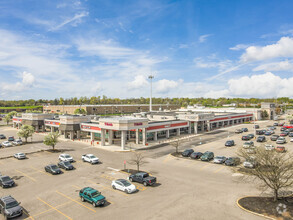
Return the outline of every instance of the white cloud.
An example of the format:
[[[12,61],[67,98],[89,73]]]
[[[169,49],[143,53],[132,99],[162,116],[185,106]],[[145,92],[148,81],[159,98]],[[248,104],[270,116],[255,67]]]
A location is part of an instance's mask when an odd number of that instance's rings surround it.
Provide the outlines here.
[[[154,83],[154,86],[157,93],[167,93],[171,91],[169,90],[173,90],[179,86],[179,84],[183,82],[183,80],[176,81],[164,79],[163,79],[161,80],[160,80]]]
[[[0,89],[2,90],[2,94],[6,93],[7,92],[13,92],[11,91],[18,92],[23,91],[31,88],[32,87],[33,87],[35,80],[35,76],[34,78],[33,74],[27,72],[23,72],[21,76],[22,80],[21,82],[17,82],[13,84],[3,83],[2,84]]]
[[[249,48],[249,45],[243,44],[239,44],[237,45],[228,49],[232,50],[236,50],[235,51],[246,49],[248,46]]]
[[[73,16],[73,17],[65,19],[62,23],[56,26],[50,28],[52,29],[49,30],[53,31],[57,30],[64,26],[68,24],[72,24],[70,25],[75,26],[80,23],[81,23],[83,17],[85,17],[89,15],[90,14],[86,11],[85,11],[78,13]]]
[[[243,62],[258,61],[264,60],[281,57],[293,57],[293,38],[287,37],[283,37],[275,44],[273,44],[262,47],[258,46],[251,46],[247,48],[245,53],[241,55],[241,61]]]
[[[196,66],[196,67],[201,68],[219,68],[220,71],[222,71],[228,68],[232,65],[232,61],[230,60],[219,60],[215,58],[207,58],[205,59],[201,57],[198,57],[193,60]]]
[[[212,36],[212,34],[204,34],[206,35],[201,35],[198,40],[201,44],[202,43],[206,41],[208,37]]]
[[[206,94],[206,97],[210,96],[219,97],[223,96],[230,97],[248,97],[246,98],[253,97],[263,98],[280,97],[293,97],[293,90],[292,86],[293,82],[293,77],[289,78],[282,78],[270,72],[265,73],[257,75],[248,76],[244,76],[239,78],[231,79],[228,82],[228,89],[224,89],[214,90]]]
[[[134,80],[128,83],[128,89],[138,89],[147,88],[145,87],[149,84],[147,80],[146,76],[142,75],[139,75],[135,76]]]
[[[293,71],[293,63],[287,60],[279,62],[276,62],[268,63],[260,65],[254,68],[253,71],[285,71]]]

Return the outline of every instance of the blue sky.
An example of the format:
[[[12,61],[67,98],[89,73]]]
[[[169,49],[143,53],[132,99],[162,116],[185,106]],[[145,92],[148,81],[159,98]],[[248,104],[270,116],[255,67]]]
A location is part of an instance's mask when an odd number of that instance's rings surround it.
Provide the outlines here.
[[[93,96],[105,95],[109,97],[129,98],[134,97],[149,96],[150,83],[147,77],[151,74],[155,76],[153,83],[153,92],[156,97],[273,97],[293,97],[293,21],[293,1],[253,0],[195,0],[185,1],[135,0],[131,1],[67,0],[50,1],[40,0],[1,0],[0,5],[0,78],[0,99],[36,99],[43,98]]]

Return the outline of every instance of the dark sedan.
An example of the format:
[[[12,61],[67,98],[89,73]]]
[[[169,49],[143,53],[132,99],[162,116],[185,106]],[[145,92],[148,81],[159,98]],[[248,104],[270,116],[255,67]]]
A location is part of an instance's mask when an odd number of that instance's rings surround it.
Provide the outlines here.
[[[192,149],[187,149],[183,151],[182,154],[183,157],[188,157],[195,151]]]
[[[227,142],[226,140],[225,146],[230,147],[235,145],[234,140],[228,140]]]
[[[15,184],[14,180],[13,180],[8,176],[0,176],[0,184],[2,188],[6,188],[13,187]]]
[[[58,166],[54,164],[51,164],[45,167],[45,171],[52,174],[61,174],[62,172]]]
[[[240,129],[244,132],[248,132],[248,130],[249,129],[245,128]]]
[[[259,142],[264,142],[266,140],[265,136],[259,136],[256,141]]]
[[[266,131],[264,135],[266,136],[270,136],[271,134],[271,132],[270,131]]]
[[[250,138],[250,139],[254,138],[254,134],[248,134],[247,136],[251,137]]]
[[[2,134],[0,134],[0,139],[6,139],[6,136]]]
[[[287,136],[289,133],[290,132],[284,131],[279,135],[282,136]]]
[[[58,167],[62,169],[69,170],[73,170],[74,168],[74,166],[68,161],[62,161],[58,163]]]
[[[195,159],[200,159],[200,157],[204,154],[200,152],[193,152],[190,156],[190,158]]]
[[[252,139],[247,135],[243,136],[242,135],[242,140],[246,140],[245,141]]]

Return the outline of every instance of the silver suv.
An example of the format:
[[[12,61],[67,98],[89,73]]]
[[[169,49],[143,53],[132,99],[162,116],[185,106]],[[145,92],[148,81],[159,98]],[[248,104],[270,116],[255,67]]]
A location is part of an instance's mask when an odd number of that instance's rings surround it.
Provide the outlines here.
[[[23,214],[23,210],[19,203],[11,196],[0,197],[0,211],[3,215],[4,214],[5,219],[12,218],[19,216],[20,216]]]

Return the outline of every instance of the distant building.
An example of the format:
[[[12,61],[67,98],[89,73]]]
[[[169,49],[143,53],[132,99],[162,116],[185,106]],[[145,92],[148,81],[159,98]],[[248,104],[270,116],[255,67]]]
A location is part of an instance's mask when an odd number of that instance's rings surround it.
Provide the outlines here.
[[[115,105],[110,104],[108,105],[52,105],[44,106],[43,108],[43,112],[46,113],[55,113],[74,114],[75,110],[80,108],[85,110],[89,115],[98,115],[119,114],[127,114],[145,112],[149,111],[149,106],[148,104],[144,104],[122,105]],[[180,106],[172,104],[153,104],[152,107],[152,111],[176,110],[180,108]]]

